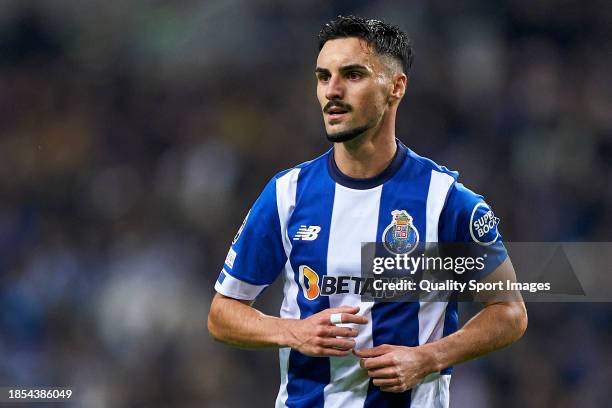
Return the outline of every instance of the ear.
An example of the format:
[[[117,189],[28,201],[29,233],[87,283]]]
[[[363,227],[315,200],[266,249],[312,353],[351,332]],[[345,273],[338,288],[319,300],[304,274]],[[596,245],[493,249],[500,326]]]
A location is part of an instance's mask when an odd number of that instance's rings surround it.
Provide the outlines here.
[[[403,97],[406,91],[408,81],[408,77],[402,72],[393,74],[392,89],[389,95],[389,102],[399,102]]]

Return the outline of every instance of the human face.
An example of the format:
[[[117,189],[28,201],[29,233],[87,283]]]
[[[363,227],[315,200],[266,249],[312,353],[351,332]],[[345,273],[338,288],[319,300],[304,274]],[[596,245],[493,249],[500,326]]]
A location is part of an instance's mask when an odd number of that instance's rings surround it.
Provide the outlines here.
[[[317,96],[323,112],[323,116],[328,140],[335,142],[342,142],[350,140],[377,126],[381,121],[389,105],[389,94],[393,88],[388,70],[381,59],[364,41],[357,38],[343,38],[327,41],[319,53],[315,72],[317,79]]]

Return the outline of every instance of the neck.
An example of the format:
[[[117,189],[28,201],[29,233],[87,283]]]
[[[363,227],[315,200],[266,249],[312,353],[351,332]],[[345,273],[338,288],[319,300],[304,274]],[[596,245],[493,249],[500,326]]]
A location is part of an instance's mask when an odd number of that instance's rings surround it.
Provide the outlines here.
[[[385,118],[379,126],[368,130],[358,137],[350,141],[342,143],[336,143],[334,146],[334,159],[339,170],[344,174],[352,178],[372,178],[383,172],[391,162],[396,152],[397,147],[393,123],[395,118]]]

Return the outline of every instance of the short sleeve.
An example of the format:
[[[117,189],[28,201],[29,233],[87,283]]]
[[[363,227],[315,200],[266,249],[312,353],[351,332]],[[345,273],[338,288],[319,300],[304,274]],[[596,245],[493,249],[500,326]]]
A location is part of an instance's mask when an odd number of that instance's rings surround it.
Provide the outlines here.
[[[248,213],[234,238],[215,286],[216,291],[226,296],[242,300],[253,300],[269,285],[276,279],[287,260],[282,241],[281,228],[276,197],[276,178],[273,178],[266,186]]]
[[[482,257],[484,266],[481,270],[474,271],[468,276],[464,276],[465,279],[471,279],[480,280],[492,272],[506,259],[508,255],[498,228],[500,221],[494,214],[490,206],[484,201],[483,197],[475,193],[456,181],[449,191],[446,203],[441,214],[439,226],[439,239],[441,243],[448,242],[466,243],[465,248],[466,253],[473,257]]]

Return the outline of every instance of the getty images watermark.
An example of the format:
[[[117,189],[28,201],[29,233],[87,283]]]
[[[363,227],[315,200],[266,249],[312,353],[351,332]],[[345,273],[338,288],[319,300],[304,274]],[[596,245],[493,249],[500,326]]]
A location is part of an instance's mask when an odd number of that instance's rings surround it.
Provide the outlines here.
[[[488,253],[484,253],[480,256],[432,256],[421,253],[416,256],[405,254],[396,254],[392,256],[377,256],[373,258],[371,272],[379,278],[372,279],[372,297],[393,298],[399,293],[421,291],[428,293],[439,291],[453,291],[478,293],[484,291],[528,291],[534,293],[540,291],[550,291],[551,287],[550,282],[515,282],[508,279],[494,282],[483,282],[476,279],[453,279],[452,274],[460,276],[465,275],[480,276],[486,272]],[[406,276],[414,277],[420,271],[425,271],[432,275],[428,279],[421,274],[420,279],[411,279]],[[439,280],[442,276],[450,277],[450,279]],[[386,272],[389,276],[381,276]]]
[[[352,292],[361,296],[363,301],[480,301],[479,293],[493,294],[501,300],[514,298],[513,292],[520,291],[525,301],[538,302],[612,302],[612,243],[559,243],[507,242],[502,244],[484,246],[476,243],[420,243],[408,253],[401,254],[394,253],[381,243],[363,243],[361,253],[361,272],[359,276],[337,276],[323,277],[323,291],[327,294]],[[516,279],[496,279],[493,273],[506,259],[509,254],[516,273]]]
[[[360,270],[354,274],[327,273],[316,270],[307,265],[300,265],[297,269],[301,292],[306,300],[316,300],[319,296],[326,297],[340,294],[360,296],[362,301],[380,302],[477,301],[489,300],[512,301],[517,299],[516,291],[520,291],[524,300],[530,302],[612,302],[612,243],[576,243],[508,242],[491,245],[483,245],[476,243],[419,243],[408,249],[409,253],[394,253],[382,243],[363,243],[361,249]],[[516,280],[510,276],[500,279],[494,272],[509,256],[516,272]]]

